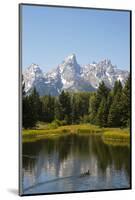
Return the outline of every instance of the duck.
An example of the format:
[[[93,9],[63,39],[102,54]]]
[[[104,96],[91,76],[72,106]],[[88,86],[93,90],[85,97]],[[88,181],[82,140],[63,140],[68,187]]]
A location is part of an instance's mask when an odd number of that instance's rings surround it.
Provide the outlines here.
[[[89,168],[88,171],[81,174],[80,177],[89,176],[90,174]]]

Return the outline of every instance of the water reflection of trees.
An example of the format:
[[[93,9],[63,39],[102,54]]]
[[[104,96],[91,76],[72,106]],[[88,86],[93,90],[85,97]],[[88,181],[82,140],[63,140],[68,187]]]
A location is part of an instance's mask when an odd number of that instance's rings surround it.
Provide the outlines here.
[[[110,165],[113,165],[117,171],[118,170],[125,169],[129,177],[130,173],[130,154],[129,147],[117,146],[110,146],[103,143],[102,140],[99,139],[95,137],[93,139],[93,145],[92,149],[94,154],[97,158],[99,167],[102,171],[103,172],[105,172],[107,167]]]
[[[38,157],[41,153],[47,157],[51,154],[56,154],[56,152],[58,156],[57,160],[57,164],[62,162],[67,159],[70,154],[74,155],[75,156],[79,156],[80,160],[83,159],[90,159],[90,157],[95,156],[98,166],[102,173],[105,173],[108,166],[114,166],[115,170],[120,170],[125,169],[126,172],[129,177],[130,173],[130,154],[129,149],[128,147],[116,146],[110,146],[106,144],[104,144],[100,137],[96,136],[87,136],[69,135],[67,136],[62,136],[58,138],[53,139],[49,139],[38,141],[34,143],[24,143],[23,146],[23,153],[24,155],[33,156],[33,160],[31,157],[30,159],[25,157],[23,159],[23,165],[26,170],[34,167],[36,161],[36,157]],[[34,158],[35,155],[35,160]]]

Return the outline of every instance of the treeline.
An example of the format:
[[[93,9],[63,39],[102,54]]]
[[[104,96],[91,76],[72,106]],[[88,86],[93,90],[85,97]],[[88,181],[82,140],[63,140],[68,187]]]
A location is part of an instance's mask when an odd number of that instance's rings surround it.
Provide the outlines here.
[[[23,128],[31,128],[36,126],[37,121],[41,121],[49,123],[56,122],[62,125],[70,124],[89,123],[98,125],[101,127],[126,127],[130,125],[130,78],[128,78],[124,87],[122,87],[121,81],[116,81],[113,90],[108,89],[104,83],[105,82],[101,82],[97,91],[95,92],[85,92],[71,93],[63,91],[61,93],[58,97],[54,96],[48,95],[40,97],[35,88],[33,90],[30,95],[25,95],[24,89],[25,85],[23,85]]]

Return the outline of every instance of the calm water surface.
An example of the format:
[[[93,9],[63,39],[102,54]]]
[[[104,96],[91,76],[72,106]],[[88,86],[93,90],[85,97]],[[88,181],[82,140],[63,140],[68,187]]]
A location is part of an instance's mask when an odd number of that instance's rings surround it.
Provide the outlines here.
[[[23,194],[44,193],[62,192],[75,191],[94,190],[126,188],[130,188],[130,148],[127,146],[113,146],[105,144],[99,136],[90,136],[68,135],[53,139],[47,139],[29,143],[23,143]],[[91,174],[88,176],[80,177],[80,174],[88,171],[89,168]]]

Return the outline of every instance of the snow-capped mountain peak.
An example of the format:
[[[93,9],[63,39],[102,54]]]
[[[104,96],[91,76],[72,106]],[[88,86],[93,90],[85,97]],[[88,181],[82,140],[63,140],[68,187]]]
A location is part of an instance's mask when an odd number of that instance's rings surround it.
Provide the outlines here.
[[[32,71],[35,72],[40,71],[41,70],[39,66],[39,65],[33,63],[25,70],[29,69],[28,70],[32,72]]]
[[[38,65],[33,63],[34,64],[32,64],[27,68],[25,70],[23,74],[23,78],[25,83],[25,90],[26,94],[34,85],[36,88],[36,83],[40,81],[43,81],[41,80],[45,77],[44,76],[42,71]]]
[[[34,63],[33,63],[29,66],[29,70],[31,68],[35,69],[39,68],[39,65]]]
[[[71,64],[77,63],[75,54],[73,52],[72,54],[66,57],[63,62],[66,63],[73,63]]]
[[[47,74],[43,73],[39,66],[37,64],[33,64],[28,67],[24,72],[23,74],[25,85],[25,91],[26,93],[30,91],[32,87],[36,87],[36,88],[40,95],[50,94],[53,95],[57,95],[63,90],[74,91],[72,92],[81,91],[93,91],[97,89],[101,81],[104,81],[107,86],[111,88],[113,87],[116,80],[120,80],[124,86],[124,84],[129,74],[129,72],[119,69],[114,65],[113,65],[109,59],[105,59],[99,62],[95,62],[91,64],[87,64],[82,66],[80,66],[77,62],[75,54],[71,54],[65,58],[63,62],[50,72],[46,73]]]
[[[109,59],[105,59],[99,62],[99,64],[103,65],[101,66],[106,66],[107,67],[111,65],[112,65],[111,60]]]
[[[70,54],[72,55],[67,56],[64,60],[58,67],[60,71],[60,73],[66,72],[67,74],[68,72],[71,73],[69,72],[78,73],[80,71],[80,67],[77,62],[75,54]]]

